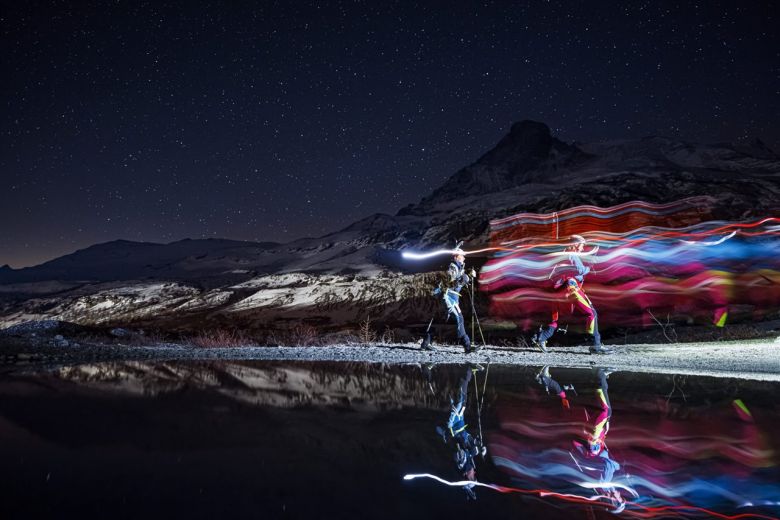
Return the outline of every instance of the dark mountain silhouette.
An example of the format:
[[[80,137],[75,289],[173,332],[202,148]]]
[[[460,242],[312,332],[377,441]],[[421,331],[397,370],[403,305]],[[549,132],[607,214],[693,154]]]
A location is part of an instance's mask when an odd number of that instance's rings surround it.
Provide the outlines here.
[[[457,238],[471,245],[485,244],[490,220],[522,212],[551,212],[585,204],[608,206],[630,201],[667,202],[695,195],[707,195],[711,201],[710,216],[724,220],[759,218],[776,214],[780,203],[780,157],[758,140],[737,144],[697,144],[660,137],[592,143],[565,143],[553,136],[546,124],[524,120],[511,126],[510,132],[475,162],[453,174],[443,185],[417,203],[403,208],[395,215],[375,214],[322,237],[301,239],[285,244],[216,240],[186,240],[165,244],[118,241],[95,245],[34,267],[16,270],[0,267],[0,327],[32,318],[60,318],[87,323],[120,323],[124,320],[153,319],[207,313],[210,320],[219,315],[242,316],[249,320],[302,319],[314,316],[326,323],[346,322],[371,309],[377,319],[387,316],[397,321],[429,312],[433,304],[426,299],[428,279],[421,275],[402,275],[420,267],[403,264],[399,251],[407,248],[424,249],[452,245]]]

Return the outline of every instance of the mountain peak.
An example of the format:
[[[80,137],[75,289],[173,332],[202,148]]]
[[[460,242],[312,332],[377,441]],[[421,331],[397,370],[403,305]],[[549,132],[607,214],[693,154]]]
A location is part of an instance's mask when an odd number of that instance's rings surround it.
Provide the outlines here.
[[[545,123],[529,120],[523,120],[513,124],[507,134],[498,142],[496,146],[481,157],[473,164],[457,172],[442,186],[427,197],[417,206],[406,207],[400,211],[398,215],[423,213],[426,205],[477,195],[499,191],[521,185],[528,182],[538,182],[549,176],[550,172],[557,172],[591,158],[576,146],[567,144],[553,137],[549,128]]]
[[[497,145],[478,160],[477,164],[488,166],[494,166],[511,162],[517,166],[525,166],[547,157],[556,140],[552,137],[549,126],[539,122],[528,120],[523,120],[512,125],[509,133],[501,139]]]
[[[517,136],[534,134],[551,135],[550,128],[545,124],[541,122],[530,120],[522,120],[512,124],[509,135],[517,135]]]

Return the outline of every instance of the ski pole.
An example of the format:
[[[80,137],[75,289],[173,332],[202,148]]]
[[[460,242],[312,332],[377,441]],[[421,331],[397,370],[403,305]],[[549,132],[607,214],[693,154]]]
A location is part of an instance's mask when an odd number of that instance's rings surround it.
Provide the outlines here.
[[[484,447],[484,440],[482,435],[481,418],[481,414],[483,407],[484,402],[484,398],[486,391],[486,387],[489,371],[490,364],[488,362],[483,383],[483,388],[481,400],[478,400],[477,413],[478,411],[478,422],[480,441]],[[478,384],[475,379],[475,391]]]
[[[475,317],[475,311],[473,305],[473,297],[472,299],[472,306],[471,327],[471,338],[475,337],[474,333]],[[472,275],[471,279],[471,292],[473,295],[474,285],[474,278]],[[472,270],[472,274],[473,274],[473,268]]]
[[[435,313],[432,317],[426,330],[426,334],[429,333],[431,327],[435,317]]]
[[[481,417],[481,413],[479,396],[478,387],[478,379],[475,372],[474,377],[474,383],[476,402],[477,406],[478,420],[479,435],[480,443],[484,442],[483,441],[482,436]]]
[[[483,346],[486,346],[486,343],[479,319],[476,310],[474,300],[474,296],[472,291],[469,291],[469,294],[472,307],[472,316],[476,319],[476,323],[482,340]]]

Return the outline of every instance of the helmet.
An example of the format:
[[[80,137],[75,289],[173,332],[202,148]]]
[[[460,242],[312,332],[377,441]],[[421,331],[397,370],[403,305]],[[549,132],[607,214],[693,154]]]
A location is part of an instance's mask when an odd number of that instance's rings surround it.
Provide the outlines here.
[[[463,241],[458,241],[456,244],[455,248],[452,250],[453,256],[465,256],[465,253],[461,247],[462,247],[463,243]]]
[[[575,244],[584,244],[588,241],[582,236],[577,234],[573,234],[570,238],[574,245]]]

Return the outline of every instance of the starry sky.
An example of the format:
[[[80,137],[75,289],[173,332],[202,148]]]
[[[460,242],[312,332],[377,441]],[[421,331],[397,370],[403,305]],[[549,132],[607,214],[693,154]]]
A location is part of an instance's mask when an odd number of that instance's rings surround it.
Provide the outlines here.
[[[100,2],[3,2],[0,10],[3,106],[0,127],[0,265],[29,266],[96,243],[117,239],[168,242],[189,237],[284,241],[334,231],[375,212],[392,213],[422,197],[491,148],[516,120],[531,119],[546,122],[563,141],[587,141],[660,135],[704,142],[760,139],[780,151],[780,8],[775,1],[628,1],[438,2],[382,1],[149,2],[116,0]]]

